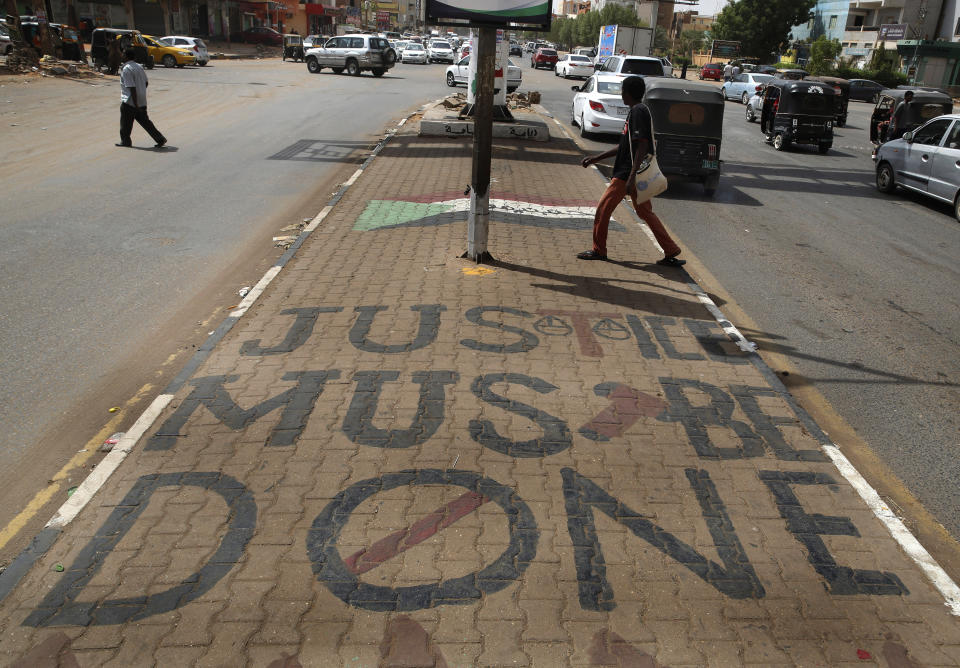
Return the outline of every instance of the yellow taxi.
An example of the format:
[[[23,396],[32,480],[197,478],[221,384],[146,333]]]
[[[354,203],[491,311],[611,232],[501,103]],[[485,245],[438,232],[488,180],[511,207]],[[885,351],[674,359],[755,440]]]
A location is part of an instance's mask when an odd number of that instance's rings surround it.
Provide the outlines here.
[[[188,64],[192,65],[196,63],[196,56],[193,52],[189,50],[168,45],[157,38],[143,33],[141,36],[146,43],[148,51],[154,62],[168,68],[176,66],[181,68]]]

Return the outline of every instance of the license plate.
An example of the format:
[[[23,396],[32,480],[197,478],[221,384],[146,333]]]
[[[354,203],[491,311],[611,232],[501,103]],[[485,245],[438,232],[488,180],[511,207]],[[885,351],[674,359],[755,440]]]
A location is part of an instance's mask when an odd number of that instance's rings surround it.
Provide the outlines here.
[[[617,114],[620,116],[626,116],[627,114],[627,108],[625,107],[618,107],[617,109],[616,107]]]
[[[718,169],[718,160],[702,160],[702,168],[713,169]]]

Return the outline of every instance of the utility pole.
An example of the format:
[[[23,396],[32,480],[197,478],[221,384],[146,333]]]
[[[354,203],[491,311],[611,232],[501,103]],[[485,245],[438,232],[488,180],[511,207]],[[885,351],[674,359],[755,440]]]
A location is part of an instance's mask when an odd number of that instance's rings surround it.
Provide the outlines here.
[[[497,28],[486,26],[480,28],[476,55],[477,60],[476,99],[473,112],[474,124],[474,135],[470,197],[470,210],[468,220],[468,244],[465,256],[477,263],[488,262],[493,259],[487,248],[489,229],[489,192],[492,156],[494,97],[494,86]]]

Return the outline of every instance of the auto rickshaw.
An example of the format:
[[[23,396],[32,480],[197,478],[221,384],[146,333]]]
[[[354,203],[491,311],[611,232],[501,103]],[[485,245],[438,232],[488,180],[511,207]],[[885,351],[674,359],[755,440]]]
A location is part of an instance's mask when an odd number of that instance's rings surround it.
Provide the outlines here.
[[[918,88],[913,89],[914,99],[906,106],[902,120],[903,132],[914,130],[927,121],[940,115],[952,113],[953,107],[952,98],[947,94],[933,90]],[[894,111],[903,100],[906,92],[912,89],[899,87],[895,89],[887,89],[880,92],[870,121],[870,140],[875,144],[882,144],[889,140],[888,132]]]
[[[802,80],[810,75],[807,71],[800,69],[787,69],[779,72],[778,78],[789,80]]]
[[[298,34],[283,34],[283,47],[282,60],[292,59],[295,62],[304,60],[304,46],[302,37]]]
[[[133,48],[135,53],[135,61],[149,69],[153,69],[154,62],[139,31],[135,30],[104,28],[97,28],[92,32],[90,49],[93,65],[98,69],[108,66],[109,52],[109,45],[112,40],[121,40],[121,52],[126,48]]]
[[[765,85],[761,115],[761,129],[777,151],[787,150],[792,143],[816,145],[820,153],[826,153],[831,148],[833,141],[833,127],[837,106],[835,89],[817,81],[775,79]]]
[[[706,195],[713,196],[718,186],[721,166],[720,155],[724,109],[724,100],[719,88],[708,84],[669,78],[647,78],[646,83],[646,92],[643,100],[651,114],[657,150],[657,160],[661,170],[666,175],[682,176],[684,180],[694,180],[702,182]]]
[[[844,127],[847,121],[848,105],[850,93],[850,82],[846,79],[828,76],[820,76],[816,77],[808,77],[803,80],[812,81],[818,81],[833,87],[837,95],[837,107],[835,119],[835,123],[836,127]]]

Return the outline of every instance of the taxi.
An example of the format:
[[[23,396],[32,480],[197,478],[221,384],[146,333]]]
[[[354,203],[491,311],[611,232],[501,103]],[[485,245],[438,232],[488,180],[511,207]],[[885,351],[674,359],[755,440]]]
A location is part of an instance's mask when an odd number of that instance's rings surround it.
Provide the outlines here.
[[[181,68],[188,64],[191,65],[196,64],[196,56],[194,52],[188,49],[170,46],[157,38],[146,34],[141,35],[147,46],[147,50],[155,62],[169,68],[176,66]]]

